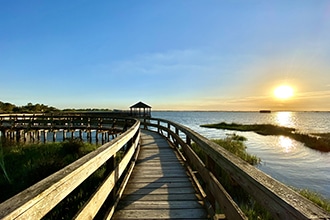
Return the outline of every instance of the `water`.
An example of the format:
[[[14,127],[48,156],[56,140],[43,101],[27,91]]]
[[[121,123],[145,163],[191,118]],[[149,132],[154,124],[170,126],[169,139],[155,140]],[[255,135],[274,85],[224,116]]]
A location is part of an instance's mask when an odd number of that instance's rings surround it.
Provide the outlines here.
[[[152,112],[152,117],[170,120],[184,125],[210,139],[215,138],[225,138],[226,134],[235,133],[244,136],[249,139],[245,142],[248,152],[257,156],[262,160],[261,164],[257,166],[257,168],[285,184],[297,188],[308,189],[318,193],[330,200],[330,153],[322,153],[316,150],[310,149],[303,144],[287,137],[281,136],[265,136],[259,135],[253,132],[241,132],[225,130],[204,128],[200,127],[201,124],[218,123],[220,122],[248,124],[272,124],[296,128],[298,131],[308,133],[330,133],[330,112],[277,112],[262,114],[258,112]]]

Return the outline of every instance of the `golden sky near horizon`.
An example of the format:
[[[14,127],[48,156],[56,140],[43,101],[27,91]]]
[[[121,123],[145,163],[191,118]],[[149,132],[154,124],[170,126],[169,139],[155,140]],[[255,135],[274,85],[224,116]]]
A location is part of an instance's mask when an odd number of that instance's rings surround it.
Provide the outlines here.
[[[226,87],[226,92],[222,88],[218,88],[211,91],[214,95],[203,93],[201,97],[196,97],[195,101],[190,98],[185,101],[180,101],[176,104],[170,106],[166,105],[156,105],[160,109],[175,109],[180,110],[184,109],[199,110],[227,110],[258,111],[261,109],[279,110],[308,111],[330,111],[330,67],[324,62],[317,60],[319,57],[307,59],[302,57],[299,60],[295,54],[295,61],[287,54],[279,58],[257,64],[253,67],[244,67],[245,77],[234,79],[230,87]],[[292,90],[292,95],[287,98],[279,98],[274,94],[276,89],[284,85],[289,86]],[[230,93],[232,97],[221,96],[221,93],[225,94]],[[181,106],[187,106],[184,108]]]

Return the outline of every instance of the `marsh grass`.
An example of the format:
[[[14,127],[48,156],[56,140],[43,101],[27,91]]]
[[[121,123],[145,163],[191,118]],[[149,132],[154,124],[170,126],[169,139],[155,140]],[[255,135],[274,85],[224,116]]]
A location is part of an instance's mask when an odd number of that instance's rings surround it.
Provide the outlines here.
[[[11,183],[11,179],[9,177],[5,167],[4,156],[3,142],[3,140],[0,140],[0,167],[4,177],[8,182],[9,184]]]
[[[96,145],[88,144],[78,140],[68,140],[61,143],[31,144],[18,144],[14,146],[2,147],[2,152],[0,156],[1,164],[1,168],[3,172],[6,171],[6,175],[2,175],[0,178],[0,202],[2,202],[27,188],[57,171],[63,168],[67,165],[73,162],[82,156],[96,149]],[[6,177],[10,178],[10,182]]]
[[[230,124],[223,122],[216,124],[211,124],[201,125],[201,127],[210,128],[223,129],[241,131],[252,131],[259,134],[264,135],[281,135],[289,137],[303,143],[308,147],[324,152],[330,152],[330,133],[322,134],[313,134],[311,135],[298,132],[293,128],[286,127],[269,124],[251,124],[247,125],[232,123]]]
[[[259,164],[261,160],[257,157],[246,152],[246,148],[247,148],[243,142],[248,139],[245,138],[245,137],[234,134],[230,135],[226,135],[228,136],[224,139],[217,139],[211,140],[220,146],[224,148],[230,152],[234,154],[242,159],[252,165],[256,165]]]

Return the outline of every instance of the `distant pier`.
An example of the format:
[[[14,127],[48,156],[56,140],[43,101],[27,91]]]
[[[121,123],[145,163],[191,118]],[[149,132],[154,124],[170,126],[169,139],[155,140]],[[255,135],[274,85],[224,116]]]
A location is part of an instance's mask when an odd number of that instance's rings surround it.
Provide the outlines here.
[[[261,110],[258,112],[263,113],[271,113],[271,110]]]

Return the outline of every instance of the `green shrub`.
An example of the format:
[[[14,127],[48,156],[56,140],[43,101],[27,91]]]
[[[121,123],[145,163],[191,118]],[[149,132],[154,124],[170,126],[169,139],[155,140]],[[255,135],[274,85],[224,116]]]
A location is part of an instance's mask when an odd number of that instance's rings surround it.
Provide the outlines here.
[[[84,147],[84,143],[81,139],[77,138],[73,138],[75,139],[68,139],[62,143],[63,148],[64,152],[64,153],[69,154],[77,155],[81,155],[83,147]]]

